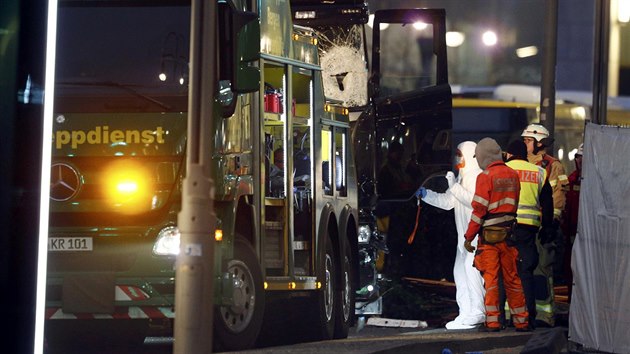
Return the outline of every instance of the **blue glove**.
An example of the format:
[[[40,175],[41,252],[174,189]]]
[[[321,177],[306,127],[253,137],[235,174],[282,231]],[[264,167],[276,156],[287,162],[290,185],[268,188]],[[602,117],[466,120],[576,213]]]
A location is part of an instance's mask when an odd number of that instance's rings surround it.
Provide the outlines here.
[[[427,192],[425,187],[420,187],[415,193],[415,197],[420,199],[426,197]]]

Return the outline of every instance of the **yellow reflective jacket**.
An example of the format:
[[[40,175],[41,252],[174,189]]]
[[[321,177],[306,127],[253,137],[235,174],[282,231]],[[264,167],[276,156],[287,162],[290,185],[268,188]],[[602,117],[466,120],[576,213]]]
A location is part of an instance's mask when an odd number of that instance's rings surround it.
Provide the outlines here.
[[[520,191],[517,215],[517,223],[522,224],[540,227],[541,223],[541,207],[539,199],[542,189],[546,179],[546,170],[541,167],[524,160],[519,159],[515,159],[507,162],[506,164],[518,173],[520,182]]]

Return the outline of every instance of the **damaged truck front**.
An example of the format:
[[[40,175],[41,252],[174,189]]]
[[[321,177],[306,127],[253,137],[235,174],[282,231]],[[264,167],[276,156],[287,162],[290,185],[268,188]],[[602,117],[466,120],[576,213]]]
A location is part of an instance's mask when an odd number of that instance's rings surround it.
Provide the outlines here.
[[[448,77],[445,32],[445,11],[440,9],[413,9],[379,10],[370,15],[366,2],[355,0],[328,1],[306,0],[292,0],[294,22],[317,29],[326,96],[343,102],[349,107],[353,130],[353,142],[359,187],[360,223],[359,244],[360,283],[357,293],[356,315],[381,315],[383,305],[379,284],[384,275],[390,279],[412,274],[411,250],[420,242],[406,244],[413,229],[417,203],[412,193],[420,184],[441,191],[447,186],[440,177],[451,168],[452,155],[451,136],[452,120],[451,116],[452,98]],[[388,148],[399,143],[403,148],[403,157],[413,185],[404,197],[384,195],[385,186],[378,181],[379,170],[386,163]],[[396,209],[407,223],[390,226],[383,222],[377,223],[377,210]],[[442,231],[438,228],[418,228],[418,234],[433,233],[439,238]],[[450,214],[435,217],[447,224]],[[426,259],[444,256],[434,254]],[[415,222],[424,223],[425,217]],[[381,216],[380,221],[388,220]]]

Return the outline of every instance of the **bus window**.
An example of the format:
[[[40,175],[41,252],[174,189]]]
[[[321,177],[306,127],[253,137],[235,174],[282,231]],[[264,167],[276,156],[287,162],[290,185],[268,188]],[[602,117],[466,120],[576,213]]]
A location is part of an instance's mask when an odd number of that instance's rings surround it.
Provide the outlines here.
[[[304,189],[310,193],[311,185],[311,134],[313,98],[312,79],[312,71],[307,69],[294,67],[292,75],[292,95],[291,110],[293,117],[293,126],[292,130],[293,146],[293,170],[294,186],[299,189]]]
[[[346,183],[346,162],[347,136],[346,129],[340,128],[335,128],[335,188],[338,192],[340,196],[347,196]]]
[[[333,177],[333,171],[331,167],[331,158],[333,149],[333,145],[331,127],[327,126],[322,126],[321,134],[322,144],[321,148],[322,164],[322,186],[325,195],[332,195],[333,193],[332,183]]]
[[[287,194],[285,189],[286,185],[286,160],[287,152],[284,145],[285,133],[285,120],[286,104],[283,99],[283,94],[285,91],[285,80],[286,66],[269,62],[265,62],[263,72],[263,76],[265,84],[265,90],[260,92],[261,98],[261,102],[264,102],[264,125],[266,145],[265,146],[265,165],[267,173],[266,187],[267,189],[265,195],[269,197],[280,198],[284,198]]]

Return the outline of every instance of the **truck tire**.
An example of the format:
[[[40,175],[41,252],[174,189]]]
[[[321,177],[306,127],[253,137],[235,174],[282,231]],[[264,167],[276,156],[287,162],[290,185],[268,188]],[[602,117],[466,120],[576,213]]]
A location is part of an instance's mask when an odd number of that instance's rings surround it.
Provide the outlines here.
[[[334,339],[347,338],[351,326],[353,321],[355,308],[355,299],[354,278],[353,257],[349,242],[345,237],[343,243],[343,253],[341,254],[340,271],[340,283],[339,291],[336,291],[337,297],[338,310],[336,313]]]
[[[238,235],[235,239],[234,258],[227,263],[227,272],[234,277],[233,306],[215,306],[214,334],[214,343],[215,349],[227,351],[242,350],[253,347],[259,334],[263,319],[265,300],[261,268],[256,255],[250,244],[242,237]]]
[[[329,340],[334,338],[335,321],[338,296],[336,294],[337,290],[335,280],[337,276],[338,267],[334,252],[332,240],[326,236],[326,241],[324,257],[321,271],[323,275],[322,288],[317,294],[317,301],[315,320],[320,331],[317,340]]]

